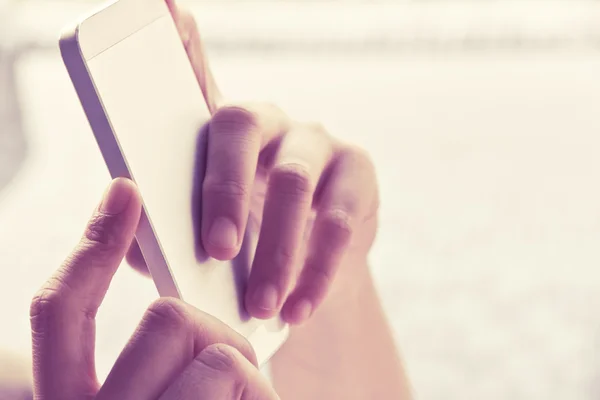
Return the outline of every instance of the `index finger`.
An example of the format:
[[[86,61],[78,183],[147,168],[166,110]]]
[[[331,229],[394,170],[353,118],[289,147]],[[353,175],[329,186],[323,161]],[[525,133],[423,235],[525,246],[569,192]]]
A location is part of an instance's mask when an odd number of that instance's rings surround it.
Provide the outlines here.
[[[36,399],[79,399],[94,393],[98,387],[94,365],[95,316],[111,281],[134,235],[141,211],[141,200],[133,183],[126,179],[118,179],[113,182],[98,209],[90,221],[77,248],[58,271],[46,283],[33,299],[30,312],[33,346],[34,382]]]
[[[189,11],[178,6],[175,0],[165,0],[170,11],[184,46],[198,82],[202,91],[207,105],[211,114],[214,114],[219,107],[223,102],[223,97],[217,85],[209,65],[207,56],[199,32],[195,19]]]

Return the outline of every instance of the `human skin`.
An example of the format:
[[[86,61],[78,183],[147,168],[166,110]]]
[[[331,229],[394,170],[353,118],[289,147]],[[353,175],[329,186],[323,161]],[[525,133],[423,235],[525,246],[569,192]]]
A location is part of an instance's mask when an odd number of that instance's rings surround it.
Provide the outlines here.
[[[113,366],[106,380],[101,384],[96,377],[95,362],[95,317],[113,277],[133,239],[141,211],[141,199],[133,181],[122,178],[113,181],[89,222],[79,243],[64,263],[45,283],[33,298],[30,311],[32,333],[34,398],[38,400],[127,399],[152,400],[214,399],[219,400],[277,400],[278,396],[264,376],[260,374],[252,348],[245,339],[220,321],[175,298],[161,298],[150,305],[136,330]]]
[[[409,399],[410,391],[396,348],[370,275],[367,260],[377,229],[379,198],[373,165],[363,150],[334,138],[321,124],[295,121],[276,106],[264,103],[236,103],[221,94],[211,73],[195,22],[191,15],[169,1],[169,6],[212,115],[209,125],[209,143],[207,169],[203,187],[202,238],[205,249],[214,258],[225,260],[235,257],[240,248],[242,234],[246,229],[253,230],[260,236],[245,300],[246,309],[256,318],[269,318],[278,314],[293,326],[290,339],[272,360],[274,386],[283,398],[290,400],[312,398],[351,399],[380,398]],[[251,352],[242,357],[245,347],[229,334],[221,336],[236,343],[223,344],[216,340],[204,342],[207,349],[216,344],[230,350],[235,364],[233,383],[246,373],[266,395],[272,395],[254,372]],[[203,327],[211,319],[169,299],[166,306],[161,301],[149,308],[151,316],[156,314],[154,307],[180,310],[185,316],[195,315]],[[183,359],[173,360],[180,371],[203,353],[194,347]],[[140,270],[144,269],[139,248],[134,244],[129,251],[129,261]],[[107,382],[113,393],[120,393],[119,377],[128,375],[114,372]],[[85,396],[92,397],[111,392],[107,389],[100,390],[97,383]],[[163,383],[163,389],[182,380],[173,372]],[[45,393],[62,390],[50,382]],[[60,346],[54,346],[55,358],[73,351],[59,352]],[[125,348],[130,363],[141,363]],[[90,357],[88,344],[81,352]],[[36,306],[32,306],[32,316],[36,317]],[[48,376],[40,371],[38,377]]]
[[[284,399],[327,398],[331,399],[410,398],[409,386],[366,262],[377,231],[379,200],[375,169],[365,151],[335,138],[320,124],[295,121],[274,105],[259,102],[239,104],[226,98],[218,89],[193,16],[171,1],[167,1],[212,115],[208,126],[209,142],[207,168],[203,186],[202,232],[203,246],[212,257],[223,260],[232,259],[239,251],[244,230],[248,229],[260,235],[245,300],[246,309],[256,318],[270,318],[278,314],[293,326],[290,339],[272,360],[274,385]],[[139,247],[133,245],[128,259],[135,266],[144,269]]]

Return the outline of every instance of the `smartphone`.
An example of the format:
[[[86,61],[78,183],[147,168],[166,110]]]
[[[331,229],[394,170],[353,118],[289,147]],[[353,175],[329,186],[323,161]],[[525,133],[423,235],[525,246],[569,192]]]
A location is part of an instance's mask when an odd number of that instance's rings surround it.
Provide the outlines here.
[[[172,17],[164,0],[120,0],[108,5],[63,32],[60,41],[61,55],[105,161],[112,176],[132,179],[138,186],[143,202],[142,215],[135,235],[160,296],[176,297],[219,319],[247,338],[254,348],[261,366],[271,357],[288,337],[288,327],[278,318],[264,321],[250,318],[245,311],[242,299],[257,239],[247,233],[240,255],[230,262],[216,261],[203,253],[199,236],[201,191],[206,141],[205,125],[211,116]]]

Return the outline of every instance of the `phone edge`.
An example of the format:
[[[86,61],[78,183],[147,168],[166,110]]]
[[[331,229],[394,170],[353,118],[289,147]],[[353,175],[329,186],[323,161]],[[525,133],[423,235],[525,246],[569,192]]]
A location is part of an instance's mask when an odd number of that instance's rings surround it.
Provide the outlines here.
[[[59,46],[62,59],[71,80],[109,172],[112,178],[124,177],[135,181],[110,122],[89,72],[79,41],[79,29],[82,24],[77,24],[73,27],[64,29],[59,40]],[[160,296],[181,298],[180,292],[169,267],[147,212],[143,203],[139,224],[135,235],[153,280]]]

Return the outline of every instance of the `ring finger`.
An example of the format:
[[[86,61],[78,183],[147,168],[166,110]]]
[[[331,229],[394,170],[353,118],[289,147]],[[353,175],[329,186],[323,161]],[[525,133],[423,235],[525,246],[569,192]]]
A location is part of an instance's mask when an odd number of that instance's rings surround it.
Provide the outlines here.
[[[285,321],[295,324],[302,323],[320,304],[324,299],[333,282],[342,259],[352,247],[351,243],[354,235],[360,235],[356,228],[364,224],[370,207],[376,199],[376,187],[374,170],[369,158],[362,152],[349,147],[339,152],[324,183],[316,206],[317,212],[301,274],[293,291],[287,299],[282,312]]]
[[[296,125],[282,140],[276,159],[270,172],[261,228],[255,256],[249,280],[246,298],[246,308],[251,315],[258,318],[270,318],[277,314],[295,276],[295,266],[301,245],[305,228],[311,209],[315,188],[333,153],[331,141],[323,130],[306,125]]]

